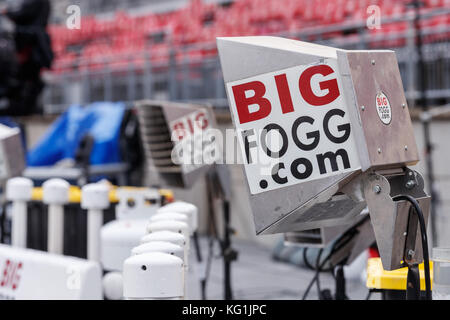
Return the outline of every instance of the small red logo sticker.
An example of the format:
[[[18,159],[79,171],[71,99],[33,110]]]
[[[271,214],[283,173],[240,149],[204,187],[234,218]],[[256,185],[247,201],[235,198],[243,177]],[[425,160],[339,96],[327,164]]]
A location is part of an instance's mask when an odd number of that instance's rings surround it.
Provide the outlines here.
[[[383,92],[379,92],[376,97],[376,107],[378,115],[380,119],[383,123],[387,125],[391,123],[392,117],[392,113],[390,103],[387,97]]]
[[[13,290],[15,290],[18,288],[20,280],[20,270],[21,270],[23,266],[22,262],[15,262],[8,259],[7,259],[4,266],[1,276],[0,285],[0,287],[5,288],[9,288]]]

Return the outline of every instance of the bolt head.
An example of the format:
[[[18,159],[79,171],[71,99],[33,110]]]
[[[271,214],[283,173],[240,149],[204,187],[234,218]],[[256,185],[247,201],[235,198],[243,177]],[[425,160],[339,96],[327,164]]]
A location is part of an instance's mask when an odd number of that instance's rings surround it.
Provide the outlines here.
[[[374,65],[375,65],[375,60],[371,60],[371,64]]]
[[[408,254],[410,257],[414,256],[415,252],[415,251],[410,249],[408,252]]]
[[[409,150],[408,149],[408,146],[406,144],[404,147],[405,151]]]
[[[416,184],[414,180],[409,180],[408,182],[407,180],[406,187],[408,189],[412,189],[415,185]]]
[[[379,185],[375,185],[373,188],[373,191],[377,194],[379,194],[381,191],[381,187]]]
[[[363,106],[365,105],[361,106],[361,110],[364,111],[365,110],[365,106]]]
[[[402,103],[402,107],[403,109],[407,106],[406,105],[405,103]]]
[[[378,154],[381,154],[382,150],[381,152],[381,148],[378,148],[377,150]]]

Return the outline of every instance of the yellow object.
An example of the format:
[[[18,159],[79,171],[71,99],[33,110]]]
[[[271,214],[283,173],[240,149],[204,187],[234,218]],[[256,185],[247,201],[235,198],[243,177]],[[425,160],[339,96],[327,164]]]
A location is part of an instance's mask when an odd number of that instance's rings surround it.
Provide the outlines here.
[[[76,186],[70,186],[69,193],[69,203],[81,203],[81,189]],[[32,200],[37,201],[42,201],[43,197],[43,191],[41,187],[34,187],[32,193]],[[160,195],[165,197],[167,202],[174,202],[174,196],[172,191],[168,189],[160,189],[159,191]],[[117,190],[119,187],[114,186],[110,189],[109,197],[111,203],[118,203],[119,201],[117,194]],[[135,187],[120,187],[121,188],[125,188],[131,190],[139,190],[145,188]]]
[[[385,271],[383,268],[382,263],[380,258],[371,258],[368,260],[367,271],[367,277],[366,286],[370,289],[397,290],[406,290],[407,276],[408,271],[407,267],[391,271]],[[420,278],[420,284],[421,290],[425,290],[424,268],[423,263],[419,265]],[[430,261],[430,270],[431,284],[433,280],[433,263],[434,262]]]
[[[172,190],[166,189],[160,189],[159,191],[160,195],[164,196],[166,198],[166,202],[173,202],[175,200],[174,195]]]

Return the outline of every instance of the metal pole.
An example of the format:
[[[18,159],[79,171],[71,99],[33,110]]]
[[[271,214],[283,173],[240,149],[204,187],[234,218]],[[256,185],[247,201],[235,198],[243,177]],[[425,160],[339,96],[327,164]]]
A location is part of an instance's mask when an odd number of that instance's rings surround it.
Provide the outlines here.
[[[24,201],[14,201],[12,204],[12,246],[16,247],[25,248],[27,247],[27,203]]]
[[[169,93],[169,97],[172,101],[177,99],[177,93],[176,64],[176,53],[174,47],[170,47],[169,64],[168,79]]]
[[[182,84],[182,97],[180,97],[184,100],[189,100],[190,96],[189,92],[190,78],[190,66],[189,49],[186,49],[186,47],[183,47],[182,52],[183,52],[182,67],[182,75],[183,79]]]
[[[224,240],[223,244],[224,256],[224,300],[232,300],[233,298],[232,290],[231,285],[231,263],[234,259],[233,258],[233,254],[231,246],[231,237],[230,235],[232,231],[230,225],[230,211],[229,207],[230,205],[228,200],[223,200],[224,220]]]
[[[47,251],[50,253],[63,254],[64,234],[64,209],[62,204],[50,204],[48,208],[48,247]]]
[[[434,245],[437,241],[436,232],[436,221],[435,217],[437,201],[437,197],[434,184],[434,169],[432,156],[433,146],[431,142],[430,122],[432,118],[428,117],[423,117],[422,123],[425,147],[425,160],[427,171],[427,179],[430,187],[431,203],[430,213],[431,217],[431,228],[433,243]],[[422,47],[423,47],[423,42],[420,23],[420,9],[422,2],[419,0],[414,0],[413,4],[415,9],[414,27],[417,41],[418,66],[419,70],[418,74],[419,80],[419,98],[418,100],[424,114],[428,112],[429,108],[427,94],[426,96],[427,80],[425,74],[425,64]]]
[[[153,98],[152,97],[152,91],[153,87],[152,80],[151,56],[148,52],[147,52],[146,51],[144,61],[145,59],[144,66],[144,98],[149,99]]]
[[[98,209],[89,209],[88,212],[88,239],[87,243],[88,245],[87,256],[88,260],[99,261],[101,260],[101,241],[100,236],[101,228],[103,224],[103,211]]]

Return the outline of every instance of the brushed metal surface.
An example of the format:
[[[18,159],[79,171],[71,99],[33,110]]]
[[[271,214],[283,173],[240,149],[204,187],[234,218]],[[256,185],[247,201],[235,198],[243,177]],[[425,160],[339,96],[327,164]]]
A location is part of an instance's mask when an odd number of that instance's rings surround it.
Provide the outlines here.
[[[396,57],[394,51],[347,51],[347,57],[356,97],[358,108],[368,152],[370,165],[373,168],[395,166],[400,164],[413,165],[420,161],[409,112]],[[392,118],[391,122],[387,125],[380,120],[376,108],[376,97],[382,91],[388,98],[391,106]]]
[[[430,197],[426,195],[423,189],[423,179],[419,176],[417,179],[419,183],[412,191],[406,190],[404,186],[404,180],[402,176],[397,176],[393,179],[387,179],[386,177],[376,174],[370,174],[365,181],[364,191],[367,204],[370,209],[370,216],[384,270],[393,270],[404,266],[402,262],[404,255],[410,205],[404,201],[393,202],[392,198],[397,195],[402,194],[409,194],[417,199],[423,211],[425,220],[427,223],[429,212]],[[416,237],[415,253],[414,259],[418,262],[422,261],[422,258],[420,237]],[[374,192],[376,186],[380,186],[379,193]],[[410,172],[406,170],[406,175]],[[418,230],[417,235],[421,234]],[[397,185],[392,188],[391,185]]]

